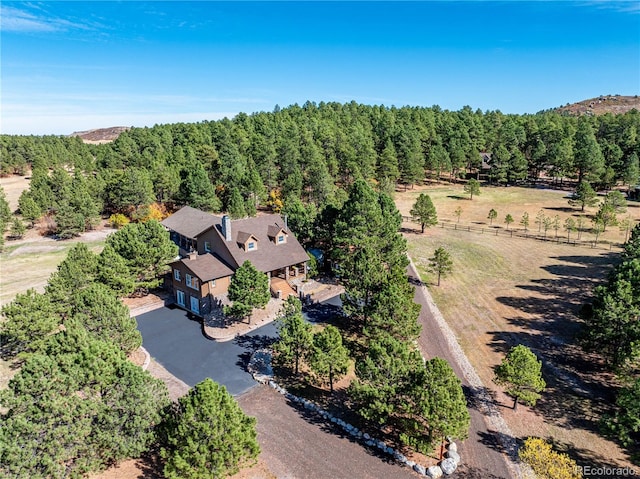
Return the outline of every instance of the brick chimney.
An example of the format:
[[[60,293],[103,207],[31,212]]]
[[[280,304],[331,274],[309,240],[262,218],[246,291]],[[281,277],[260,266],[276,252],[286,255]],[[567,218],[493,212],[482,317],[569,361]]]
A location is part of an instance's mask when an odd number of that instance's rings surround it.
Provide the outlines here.
[[[228,242],[232,240],[231,227],[231,223],[230,219],[228,215],[224,215],[222,218],[222,223],[221,227],[222,229],[222,233],[226,241]]]

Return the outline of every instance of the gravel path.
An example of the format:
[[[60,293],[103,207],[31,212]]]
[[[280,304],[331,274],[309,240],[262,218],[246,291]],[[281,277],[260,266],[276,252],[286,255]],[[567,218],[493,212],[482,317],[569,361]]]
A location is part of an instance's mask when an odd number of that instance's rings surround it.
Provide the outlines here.
[[[418,342],[422,354],[427,358],[440,357],[448,361],[462,382],[470,408],[471,424],[469,438],[460,444],[460,451],[462,462],[459,470],[464,478],[522,478],[523,474],[515,460],[517,456],[517,451],[515,439],[494,403],[489,393],[462,350],[453,332],[445,321],[426,288],[421,281],[412,261],[408,270],[410,280],[415,286],[415,299],[422,307],[419,320],[422,326],[422,332]]]

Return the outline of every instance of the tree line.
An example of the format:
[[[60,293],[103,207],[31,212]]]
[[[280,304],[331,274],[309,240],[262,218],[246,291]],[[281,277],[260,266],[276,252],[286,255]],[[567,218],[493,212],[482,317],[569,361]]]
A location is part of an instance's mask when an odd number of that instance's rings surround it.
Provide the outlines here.
[[[613,413],[603,416],[602,423],[604,430],[632,450],[632,457],[636,462],[640,460],[640,451],[638,447],[640,441],[640,278],[640,224],[633,229],[621,255],[620,261],[613,269],[606,284],[595,288],[593,301],[582,309],[584,324],[582,336],[583,345],[586,350],[599,353],[604,359],[609,369],[616,372],[622,386],[618,391]]]
[[[358,179],[373,180],[381,191],[392,193],[399,182],[408,186],[424,180],[426,172],[438,177],[445,174],[453,179],[477,175],[482,169],[481,151],[492,154],[485,174],[491,183],[503,184],[538,178],[544,173],[548,178],[572,178],[605,188],[618,184],[637,184],[639,174],[640,114],[634,110],[624,114],[574,118],[548,112],[535,115],[505,115],[498,111],[483,112],[466,107],[454,112],[438,108],[366,106],[354,103],[307,103],[273,111],[238,115],[232,119],[129,129],[108,145],[85,145],[79,138],[0,135],[0,174],[23,173],[32,168],[32,186],[20,201],[20,211],[28,222],[46,215],[56,220],[51,231],[71,235],[93,227],[99,215],[125,214],[132,218],[149,215],[149,207],[155,203],[174,207],[186,204],[214,212],[224,210],[237,217],[255,214],[256,205],[285,205],[296,199],[320,209],[327,203],[344,200],[348,186]]]

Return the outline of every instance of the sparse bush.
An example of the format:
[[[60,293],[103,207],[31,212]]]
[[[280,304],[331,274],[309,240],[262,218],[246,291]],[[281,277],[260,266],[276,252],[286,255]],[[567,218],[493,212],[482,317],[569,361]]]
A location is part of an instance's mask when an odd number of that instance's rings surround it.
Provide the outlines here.
[[[131,222],[130,221],[124,214],[119,213],[115,214],[112,214],[109,218],[109,223],[111,227],[118,229],[119,229]]]
[[[538,479],[579,479],[583,477],[581,472],[575,461],[566,454],[554,451],[549,443],[540,438],[528,437],[519,451],[520,460],[530,466]]]

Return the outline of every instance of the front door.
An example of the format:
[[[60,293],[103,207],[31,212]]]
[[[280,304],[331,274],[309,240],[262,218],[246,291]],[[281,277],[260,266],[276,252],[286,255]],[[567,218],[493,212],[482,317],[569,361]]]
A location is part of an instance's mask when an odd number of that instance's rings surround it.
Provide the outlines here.
[[[199,314],[199,302],[198,298],[191,296],[190,299],[191,310],[195,313]]]
[[[185,295],[183,291],[177,289],[176,294],[178,306],[179,305],[183,307],[185,306]]]

